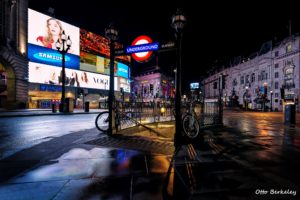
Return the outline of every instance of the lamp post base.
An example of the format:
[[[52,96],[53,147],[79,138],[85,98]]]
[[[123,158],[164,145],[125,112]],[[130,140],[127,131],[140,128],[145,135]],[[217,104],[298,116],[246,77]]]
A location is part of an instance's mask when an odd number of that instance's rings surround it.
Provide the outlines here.
[[[59,105],[59,112],[63,112],[63,106],[61,102]]]

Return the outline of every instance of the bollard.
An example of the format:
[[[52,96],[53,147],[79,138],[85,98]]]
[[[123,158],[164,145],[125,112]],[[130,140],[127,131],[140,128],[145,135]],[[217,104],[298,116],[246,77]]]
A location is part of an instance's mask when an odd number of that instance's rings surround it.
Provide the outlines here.
[[[85,110],[84,108],[85,112],[89,112],[89,102],[85,102]]]
[[[52,104],[52,112],[55,113],[57,112],[56,104]]]

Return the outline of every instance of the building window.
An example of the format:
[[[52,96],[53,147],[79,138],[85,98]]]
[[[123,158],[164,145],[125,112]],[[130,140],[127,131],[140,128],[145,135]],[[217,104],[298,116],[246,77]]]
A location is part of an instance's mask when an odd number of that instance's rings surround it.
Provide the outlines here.
[[[292,51],[292,44],[290,42],[286,47],[286,53],[288,53]]]
[[[233,86],[236,86],[237,84],[237,80],[235,78],[232,83]]]
[[[252,83],[255,82],[255,73],[252,73],[251,77],[251,81]]]
[[[218,89],[218,83],[216,82],[214,82],[213,87],[213,89]]]
[[[279,56],[279,52],[277,50],[275,53],[275,57],[278,57]]]
[[[290,89],[291,88],[295,88],[294,79],[294,67],[296,66],[290,65],[289,65],[285,67],[284,70],[284,88]]]
[[[249,81],[250,76],[248,75],[246,75],[246,82],[247,84],[250,83],[250,79]]]
[[[268,75],[265,71],[261,71],[260,78],[260,80],[267,80],[268,76]]]
[[[279,94],[277,93],[275,93],[275,98],[279,97]]]
[[[279,76],[279,72],[275,72],[275,78],[278,78]]]
[[[278,68],[279,66],[279,64],[277,62],[275,65],[275,68]]]
[[[241,76],[240,79],[240,84],[244,84],[244,76]]]
[[[275,87],[273,88],[278,89],[279,87],[279,83],[277,82],[275,82]]]

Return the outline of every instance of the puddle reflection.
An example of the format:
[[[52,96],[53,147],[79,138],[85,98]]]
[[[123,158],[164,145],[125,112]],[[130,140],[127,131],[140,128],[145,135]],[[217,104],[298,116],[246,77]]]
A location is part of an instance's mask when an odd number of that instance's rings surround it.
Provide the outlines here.
[[[90,178],[96,176],[109,176],[113,174],[120,173],[129,173],[130,170],[128,170],[130,163],[134,156],[138,155],[139,153],[135,151],[123,150],[104,148],[94,148],[90,150],[79,148],[75,148],[62,155],[58,158],[50,161],[51,164],[47,163],[47,165],[41,166],[11,181],[14,182],[24,182],[35,181],[58,180],[71,179],[86,178]]]

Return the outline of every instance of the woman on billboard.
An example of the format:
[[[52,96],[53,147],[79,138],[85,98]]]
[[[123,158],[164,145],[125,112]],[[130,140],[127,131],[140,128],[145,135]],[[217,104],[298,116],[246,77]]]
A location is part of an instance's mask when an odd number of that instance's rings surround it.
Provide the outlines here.
[[[54,18],[49,18],[46,23],[47,25],[46,35],[44,36],[38,36],[36,39],[37,43],[40,45],[48,48],[57,49],[56,46],[56,42],[59,41],[61,42],[61,37],[64,31],[64,30],[60,21]],[[68,51],[68,53],[72,53],[74,52],[72,48],[71,47]]]
[[[46,34],[45,36],[38,36],[36,39],[38,44],[45,47],[49,48],[56,49],[55,43],[59,40],[60,41],[61,41],[61,37],[63,30],[63,28],[60,21],[54,18],[49,18],[46,23],[47,23],[47,27]]]

